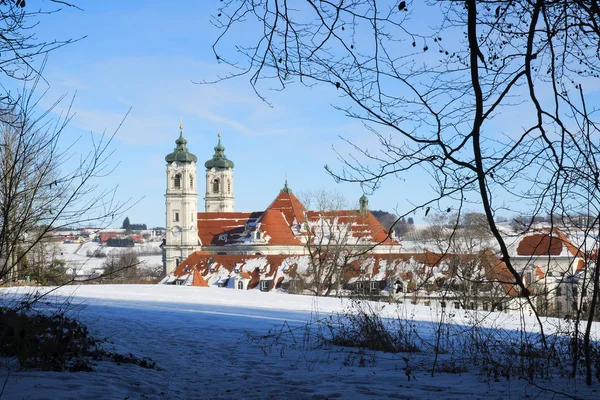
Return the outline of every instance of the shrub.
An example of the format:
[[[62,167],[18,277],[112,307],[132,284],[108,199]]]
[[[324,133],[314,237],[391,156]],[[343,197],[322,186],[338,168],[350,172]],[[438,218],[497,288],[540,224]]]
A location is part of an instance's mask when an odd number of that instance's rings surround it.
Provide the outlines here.
[[[126,362],[133,363],[146,368],[155,368],[156,364],[151,359],[140,359],[132,355],[122,355],[102,349],[101,345],[103,341],[96,339],[90,335],[86,326],[75,320],[66,316],[63,312],[51,315],[7,308],[0,308],[0,357],[6,357],[14,359],[21,368],[55,371],[92,371],[92,360],[108,359],[117,362]]]
[[[351,309],[346,313],[336,318],[332,316],[326,325],[330,336],[324,339],[334,345],[362,348],[393,353],[406,352],[418,352],[419,348],[414,341],[411,335],[411,331],[405,321],[399,319],[386,323],[372,307],[370,303],[357,300],[352,302]]]

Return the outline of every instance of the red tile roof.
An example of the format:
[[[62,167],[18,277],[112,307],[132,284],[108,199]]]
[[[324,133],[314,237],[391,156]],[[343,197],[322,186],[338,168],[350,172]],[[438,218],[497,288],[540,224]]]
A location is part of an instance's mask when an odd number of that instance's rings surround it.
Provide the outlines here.
[[[281,191],[279,194],[267,209],[267,210],[280,210],[289,226],[293,226],[296,223],[300,223],[304,221],[304,215],[306,210],[302,203],[299,201],[293,193],[289,193],[285,191]]]
[[[538,266],[536,266],[535,272],[537,277],[541,280],[542,279],[544,279],[545,275],[542,269]]]
[[[270,237],[269,244],[286,245],[302,245],[302,242],[294,236],[291,227],[287,222],[282,211],[277,209],[267,209],[258,222],[261,231]]]
[[[263,214],[259,212],[204,212],[198,214],[198,218],[197,225],[199,238],[204,246],[213,245],[218,245],[233,244],[241,242],[244,238],[245,227],[247,223],[252,225]],[[220,239],[222,234],[227,235],[227,240]]]
[[[548,233],[538,233],[534,234],[528,235],[521,239],[517,248],[517,254],[521,256],[554,255],[552,256],[560,255],[563,247],[561,239],[555,236],[552,236]]]
[[[359,239],[363,238],[373,243],[397,244],[398,242],[389,238],[389,233],[369,210],[365,215],[356,210],[340,210],[336,211],[307,211],[307,219],[317,224],[321,217],[327,219],[327,224],[333,223],[337,219],[337,223],[343,225],[350,225],[353,238]]]
[[[206,280],[201,276],[199,271],[197,267],[193,267],[193,277],[192,286],[205,287],[209,287],[209,286]]]
[[[489,250],[484,253],[488,261],[484,263],[485,274],[488,280],[501,284],[506,294],[512,297],[518,297],[521,293],[520,288],[516,283],[514,277],[504,262],[495,256],[492,251]]]
[[[237,244],[250,241],[252,231],[257,228],[264,233],[269,236],[268,245],[303,245],[302,241],[294,234],[293,228],[307,219],[313,222],[318,221],[321,216],[337,221],[341,224],[350,224],[352,236],[357,239],[364,238],[373,243],[397,244],[398,242],[388,238],[388,232],[370,211],[362,215],[356,210],[345,210],[325,212],[315,211],[307,211],[303,205],[293,194],[282,190],[264,212],[207,212],[199,213],[197,222],[198,234],[203,246],[217,246]]]
[[[555,227],[553,230],[547,229],[543,232],[535,233],[527,235],[521,238],[517,247],[517,254],[520,256],[554,256],[565,255],[563,251],[567,251],[570,256],[577,257],[584,257],[583,252],[574,245],[565,234]]]

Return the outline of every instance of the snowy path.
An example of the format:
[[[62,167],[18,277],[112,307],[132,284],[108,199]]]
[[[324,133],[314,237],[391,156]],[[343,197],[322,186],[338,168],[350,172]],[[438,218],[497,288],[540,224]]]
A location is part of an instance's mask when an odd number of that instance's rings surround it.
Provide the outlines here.
[[[84,307],[72,307],[94,334],[101,337],[108,337],[116,350],[150,358],[157,362],[160,370],[149,370],[133,365],[101,362],[92,373],[11,372],[2,398],[11,399],[289,399],[488,399],[552,398],[548,392],[540,394],[538,390],[519,381],[486,383],[473,374],[441,374],[432,378],[424,371],[415,372],[416,378],[409,381],[404,373],[402,355],[381,355],[374,359],[367,358],[365,367],[360,367],[359,356],[351,349],[329,349],[303,350],[301,329],[285,335],[281,342],[265,349],[250,342],[248,334],[259,336],[287,322],[291,329],[302,326],[317,308],[323,313],[340,310],[340,301],[336,299],[319,299],[318,306],[311,297],[215,289],[148,286],[106,286],[82,286],[74,295],[72,302]],[[576,389],[556,387],[585,398],[600,398],[600,393],[581,386]],[[59,294],[70,295],[73,288],[66,288]]]

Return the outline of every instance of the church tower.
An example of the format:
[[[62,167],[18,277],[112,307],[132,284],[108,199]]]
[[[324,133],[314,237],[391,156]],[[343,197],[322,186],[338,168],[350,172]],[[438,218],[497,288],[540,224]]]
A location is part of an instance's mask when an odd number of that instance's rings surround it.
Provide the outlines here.
[[[224,151],[226,150],[221,144],[221,136],[219,132],[219,138],[217,146],[214,148],[215,152],[212,158],[205,163],[206,171],[206,184],[205,205],[205,212],[234,212],[233,169],[234,163],[226,158]]]
[[[199,242],[197,231],[197,206],[196,167],[197,157],[188,151],[186,146],[187,142],[182,133],[184,127],[180,124],[180,135],[176,142],[175,150],[165,157],[167,165],[166,173],[167,177],[166,202],[166,234],[164,272],[169,275],[181,261],[198,248]]]

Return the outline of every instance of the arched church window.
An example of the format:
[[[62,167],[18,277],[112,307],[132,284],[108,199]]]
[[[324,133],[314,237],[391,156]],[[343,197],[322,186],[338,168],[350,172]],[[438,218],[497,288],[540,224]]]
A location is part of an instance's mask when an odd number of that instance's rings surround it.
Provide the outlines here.
[[[181,174],[176,174],[174,178],[174,187],[177,189],[181,188]]]
[[[219,179],[215,179],[213,182],[213,193],[219,193],[219,186],[220,182]]]
[[[193,188],[194,186],[194,179],[193,175],[190,175],[190,188]]]
[[[228,180],[228,194],[232,193],[231,192],[231,182],[232,181]]]

